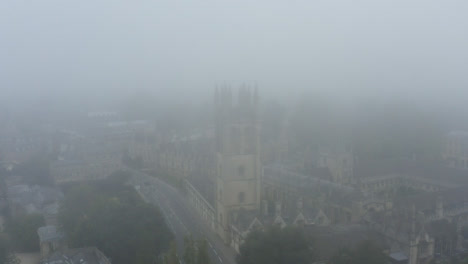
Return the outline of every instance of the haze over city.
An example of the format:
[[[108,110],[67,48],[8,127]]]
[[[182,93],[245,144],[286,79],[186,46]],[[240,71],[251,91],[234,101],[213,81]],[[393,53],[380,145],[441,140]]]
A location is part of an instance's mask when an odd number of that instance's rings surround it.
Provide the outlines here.
[[[120,98],[136,90],[152,91],[159,97],[205,99],[211,92],[215,83],[227,81],[258,81],[265,96],[288,97],[295,99],[304,91],[318,91],[342,97],[373,96],[413,98],[418,101],[453,103],[462,104],[460,98],[466,95],[467,49],[468,37],[466,33],[468,4],[464,1],[360,1],[226,1],[140,1],[136,3],[126,1],[70,2],[48,1],[4,1],[0,4],[1,60],[1,86],[4,91],[3,101],[18,101],[33,102],[41,97],[58,98],[51,102],[63,100],[89,101],[89,97]]]
[[[58,1],[4,0],[0,2],[0,263],[11,264],[273,264],[468,264],[468,2],[462,0],[324,1],[270,1],[106,0]]]

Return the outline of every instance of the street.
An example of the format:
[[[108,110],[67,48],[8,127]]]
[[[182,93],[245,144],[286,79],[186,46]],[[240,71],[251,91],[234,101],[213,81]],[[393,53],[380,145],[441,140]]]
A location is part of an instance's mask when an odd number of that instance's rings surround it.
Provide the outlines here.
[[[130,182],[140,194],[145,201],[158,206],[165,218],[167,224],[173,233],[177,242],[178,254],[180,263],[183,263],[184,236],[191,234],[196,239],[206,239],[208,243],[208,250],[211,257],[212,263],[225,264],[234,264],[236,252],[231,248],[225,245],[223,241],[209,228],[190,205],[185,196],[181,191],[161,180],[157,178],[141,172],[133,171],[133,175]]]

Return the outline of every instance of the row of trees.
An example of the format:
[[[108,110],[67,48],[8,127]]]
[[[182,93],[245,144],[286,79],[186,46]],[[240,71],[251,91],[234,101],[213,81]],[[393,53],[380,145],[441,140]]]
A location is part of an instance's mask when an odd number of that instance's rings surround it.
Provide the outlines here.
[[[329,263],[332,264],[384,264],[388,263],[388,259],[386,255],[382,251],[379,247],[377,247],[372,241],[368,240],[361,243],[354,249],[342,249],[336,254],[332,258]]]
[[[255,231],[249,234],[249,236],[240,248],[240,253],[237,258],[237,264],[285,264],[289,263],[304,264],[312,263],[316,258],[315,252],[313,250],[310,246],[308,237],[299,228],[288,228],[290,227],[282,229],[278,228],[272,228],[266,231]]]
[[[308,264],[318,260],[318,252],[311,245],[311,239],[299,228],[288,227],[283,229],[277,228],[272,228],[265,231],[256,231],[251,233],[240,248],[240,253],[237,258],[237,264],[287,264],[291,263],[300,264]],[[388,258],[379,247],[370,241],[364,241],[353,249],[341,249],[330,259],[329,264],[384,264],[388,263]],[[315,242],[320,244],[320,241]]]
[[[28,215],[21,215],[8,219],[5,228],[9,237],[9,243],[12,249],[18,252],[31,252],[39,250],[39,238],[37,232],[38,228],[45,225],[44,217],[40,214],[30,214]]]
[[[139,169],[143,168],[144,164],[144,162],[142,156],[131,157],[129,151],[127,150],[125,150],[122,159],[122,163],[127,166],[134,169]]]
[[[208,252],[207,241],[204,239],[199,240],[195,240],[192,236],[186,236],[184,240],[184,251],[183,260],[185,264],[210,264],[211,260]],[[177,250],[175,242],[171,242],[169,251],[163,256],[162,263],[165,264],[179,264],[179,258],[177,254]]]
[[[3,234],[0,234],[0,263],[9,264],[18,264],[19,262],[18,260],[13,253],[13,248],[12,250],[11,244],[7,236]]]
[[[59,220],[67,236],[69,246],[74,247],[96,246],[112,259],[113,264],[139,264],[154,263],[162,253],[166,252],[173,237],[167,226],[161,213],[156,207],[143,202],[134,189],[124,184],[125,180],[129,175],[125,172],[120,172],[112,175],[109,179],[91,184],[83,184],[72,186],[66,191],[65,198],[59,213]]]

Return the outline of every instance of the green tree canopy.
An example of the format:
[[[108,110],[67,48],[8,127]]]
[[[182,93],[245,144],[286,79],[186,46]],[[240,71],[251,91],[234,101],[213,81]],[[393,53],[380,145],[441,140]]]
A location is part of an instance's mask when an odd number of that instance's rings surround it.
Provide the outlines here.
[[[367,240],[358,245],[356,249],[352,250],[348,249],[342,249],[331,259],[330,264],[385,264],[389,261],[387,257],[382,251],[382,250],[371,241]]]
[[[197,255],[195,242],[192,236],[191,235],[184,237],[184,256],[183,256],[185,264],[196,264]]]
[[[208,251],[208,244],[206,240],[204,239],[197,241],[197,264],[210,264],[211,262],[211,260]]]
[[[38,185],[49,186],[55,184],[50,173],[50,163],[47,157],[36,156],[31,158],[14,169],[13,173],[22,177],[24,183],[30,185]]]
[[[163,257],[163,264],[179,264],[179,260],[177,254],[177,249],[175,241],[171,241],[170,246],[168,251]]]
[[[127,166],[134,169],[139,169],[143,168],[144,162],[142,156],[131,157],[129,151],[127,150],[125,150],[123,155],[122,158],[122,163]]]
[[[185,264],[210,264],[211,260],[208,251],[207,241],[204,239],[198,240],[194,240],[192,236],[191,235],[184,237],[184,256],[183,256]]]
[[[314,259],[314,255],[309,245],[309,241],[305,235],[300,229],[289,227],[284,229],[272,228],[266,231],[255,231],[250,234],[240,248],[240,253],[237,258],[237,264],[288,264],[290,263],[301,264],[311,263]]]
[[[129,186],[125,186],[114,179],[110,181],[99,182],[94,184],[83,184],[72,187],[66,194],[59,215],[59,219],[68,237],[70,246],[75,247],[96,246],[112,259],[114,264],[136,264],[153,263],[161,253],[167,251],[172,236],[164,221],[163,217],[157,208],[143,202],[135,191]]]
[[[6,236],[2,234],[0,234],[0,263],[9,264],[15,264],[19,263],[18,259],[15,257],[11,250],[11,246]]]
[[[37,232],[38,228],[45,225],[44,219],[42,215],[38,214],[32,214],[28,215],[22,215],[12,218],[7,221],[6,230],[10,236],[12,245],[15,250],[23,252],[30,252],[39,250],[39,238]]]

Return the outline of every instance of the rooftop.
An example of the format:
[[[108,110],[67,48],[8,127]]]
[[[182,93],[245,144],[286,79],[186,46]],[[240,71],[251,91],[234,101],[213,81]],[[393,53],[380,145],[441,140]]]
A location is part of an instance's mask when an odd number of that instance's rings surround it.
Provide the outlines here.
[[[48,225],[50,226],[46,226],[40,227],[37,231],[38,235],[41,243],[46,242],[50,242],[62,240],[64,237],[64,235],[56,226],[52,225]]]

